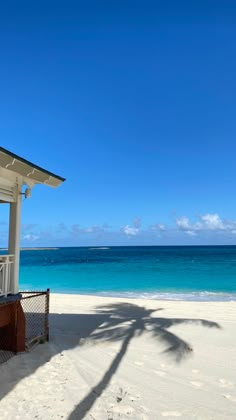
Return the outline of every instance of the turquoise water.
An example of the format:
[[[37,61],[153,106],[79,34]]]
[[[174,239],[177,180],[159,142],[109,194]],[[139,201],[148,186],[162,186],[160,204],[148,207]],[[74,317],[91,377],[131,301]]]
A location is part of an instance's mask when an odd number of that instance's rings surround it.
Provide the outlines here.
[[[73,248],[63,248],[47,250],[25,250],[21,252],[20,281],[20,290],[50,288],[52,292],[63,293],[78,293],[117,296],[198,300],[236,300],[236,246],[178,247],[144,247]]]

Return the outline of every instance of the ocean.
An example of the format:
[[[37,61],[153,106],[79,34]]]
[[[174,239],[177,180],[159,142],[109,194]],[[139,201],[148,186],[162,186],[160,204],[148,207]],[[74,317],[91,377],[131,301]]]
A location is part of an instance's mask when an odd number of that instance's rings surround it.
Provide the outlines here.
[[[123,297],[134,297],[155,299],[221,301],[228,300],[236,300],[236,246],[132,246],[128,247],[73,247],[49,249],[25,250],[21,251],[20,269],[20,290],[43,290],[49,287],[52,293],[73,293]]]

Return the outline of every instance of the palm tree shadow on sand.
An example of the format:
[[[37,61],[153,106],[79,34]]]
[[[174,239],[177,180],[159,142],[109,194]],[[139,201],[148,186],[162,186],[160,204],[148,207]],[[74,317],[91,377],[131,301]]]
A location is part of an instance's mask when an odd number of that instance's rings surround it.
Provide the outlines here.
[[[162,341],[167,347],[164,352],[171,354],[177,363],[180,363],[186,356],[190,354],[193,350],[189,344],[168,329],[172,326],[185,323],[190,323],[210,328],[221,328],[219,324],[214,322],[201,319],[171,318],[163,318],[153,316],[154,312],[160,311],[163,309],[147,309],[134,304],[124,303],[118,303],[109,305],[97,307],[97,314],[107,316],[106,321],[102,324],[90,335],[90,339],[95,342],[108,341],[121,341],[122,343],[119,351],[103,376],[99,382],[75,408],[69,417],[69,420],[82,420],[105,390],[109,384],[113,376],[116,372],[124,356],[133,337],[142,335],[144,332],[148,332],[155,338]]]

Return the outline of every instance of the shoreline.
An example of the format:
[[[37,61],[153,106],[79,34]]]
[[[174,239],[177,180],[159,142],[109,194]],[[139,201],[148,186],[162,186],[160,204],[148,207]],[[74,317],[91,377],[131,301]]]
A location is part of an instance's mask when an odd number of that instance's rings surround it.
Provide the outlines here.
[[[102,291],[94,292],[89,293],[88,291],[74,291],[76,290],[69,291],[61,290],[63,291],[54,290],[50,291],[51,294],[66,295],[91,296],[96,297],[130,299],[148,300],[157,301],[161,300],[165,301],[182,302],[236,302],[236,293],[202,291],[184,292],[186,291],[174,292],[139,292],[130,292],[126,291],[122,292],[106,292]]]
[[[61,293],[50,293],[50,308],[53,310],[58,309],[62,310],[63,304],[65,305],[65,312],[69,310],[69,308],[73,308],[74,313],[75,308],[75,303],[80,303],[80,305],[75,309],[81,311],[82,307],[86,312],[86,304],[88,304],[88,307],[93,306],[97,303],[111,303],[115,302],[122,303],[127,303],[133,305],[146,305],[146,307],[154,307],[160,304],[162,304],[169,308],[176,310],[176,308],[180,308],[180,311],[184,310],[187,308],[192,308],[193,311],[195,307],[198,308],[203,308],[203,311],[207,310],[207,313],[213,311],[215,319],[219,318],[215,311],[217,307],[226,308],[232,306],[235,310],[235,324],[236,322],[236,301],[200,301],[178,300],[170,300],[159,298],[160,299],[137,298],[132,298],[119,296],[108,296],[84,294],[77,294],[73,293],[69,294]],[[236,337],[236,330],[235,332],[235,339]]]

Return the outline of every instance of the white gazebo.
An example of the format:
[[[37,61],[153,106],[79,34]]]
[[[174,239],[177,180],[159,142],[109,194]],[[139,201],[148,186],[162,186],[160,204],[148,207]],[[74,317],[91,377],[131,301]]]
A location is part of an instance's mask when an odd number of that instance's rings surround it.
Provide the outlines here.
[[[29,197],[32,188],[37,184],[44,184],[53,187],[58,187],[65,179],[46,170],[24,159],[1,147],[0,148],[0,203],[10,203],[9,222],[9,230],[8,255],[0,255],[0,296],[5,296],[18,293],[19,275],[20,236],[21,210],[22,196]]]
[[[0,148],[0,203],[8,203],[10,208],[9,215],[9,229],[8,252],[0,254],[0,340],[5,341],[0,349],[6,349],[17,353],[25,350],[25,317],[21,302],[21,295],[19,292],[19,268],[20,246],[20,232],[22,195],[26,198],[30,197],[31,189],[37,184],[44,184],[53,187],[58,187],[65,179],[46,170],[24,159],[1,147]]]

